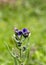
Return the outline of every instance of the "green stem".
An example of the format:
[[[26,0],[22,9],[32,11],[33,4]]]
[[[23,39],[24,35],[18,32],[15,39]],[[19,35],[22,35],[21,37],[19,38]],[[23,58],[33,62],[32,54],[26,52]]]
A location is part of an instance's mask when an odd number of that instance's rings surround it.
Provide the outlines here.
[[[21,48],[20,50],[20,60],[21,58]]]
[[[21,65],[21,48],[20,50],[20,65]]]
[[[14,63],[15,61],[14,65],[17,65],[17,61],[14,57]]]

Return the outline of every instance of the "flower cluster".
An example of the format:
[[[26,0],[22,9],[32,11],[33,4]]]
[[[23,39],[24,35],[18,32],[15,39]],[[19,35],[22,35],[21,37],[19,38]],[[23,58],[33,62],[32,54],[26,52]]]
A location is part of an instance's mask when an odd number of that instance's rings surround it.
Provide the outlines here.
[[[24,40],[30,36],[30,33],[28,29],[26,28],[22,28],[24,29],[20,30],[16,28],[14,28],[15,35],[14,36],[16,42],[18,47],[22,47],[21,46]],[[24,50],[27,48],[23,47],[23,51]]]
[[[15,31],[15,35],[17,35],[19,37],[24,36],[22,37],[27,38],[28,37],[30,33],[28,29],[24,28],[22,30],[18,30],[16,27],[14,30]]]

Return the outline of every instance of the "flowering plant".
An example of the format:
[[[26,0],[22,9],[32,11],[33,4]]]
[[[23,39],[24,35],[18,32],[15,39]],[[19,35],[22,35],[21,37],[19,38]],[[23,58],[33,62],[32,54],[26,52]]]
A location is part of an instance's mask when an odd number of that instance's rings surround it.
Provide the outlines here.
[[[21,30],[16,29],[18,28],[14,28],[14,33],[13,37],[12,37],[15,43],[15,48],[12,48],[12,52],[10,52],[10,49],[8,45],[7,46],[9,53],[11,54],[15,61],[15,65],[29,65],[29,61],[28,63],[29,59],[30,47],[29,38],[31,33],[30,32],[28,29],[24,28]]]

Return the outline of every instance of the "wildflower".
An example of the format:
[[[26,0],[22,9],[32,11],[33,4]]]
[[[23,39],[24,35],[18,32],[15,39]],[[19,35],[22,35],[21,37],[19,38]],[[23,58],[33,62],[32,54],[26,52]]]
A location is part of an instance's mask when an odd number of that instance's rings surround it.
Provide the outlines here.
[[[20,30],[17,32],[19,37],[20,36],[22,35],[22,31]]]
[[[17,37],[20,38],[22,34],[22,31],[17,29],[16,27],[15,30],[14,28],[16,39]]]
[[[26,37],[24,38],[28,37],[30,32],[27,30],[29,29],[23,28],[22,32],[24,37]]]
[[[18,30],[17,35],[18,39],[21,39],[22,35],[22,31],[20,30]]]

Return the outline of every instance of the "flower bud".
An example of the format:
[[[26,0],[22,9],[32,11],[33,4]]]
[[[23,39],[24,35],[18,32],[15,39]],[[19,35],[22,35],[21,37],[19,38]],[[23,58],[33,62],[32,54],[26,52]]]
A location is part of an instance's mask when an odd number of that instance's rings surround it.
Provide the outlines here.
[[[26,49],[26,47],[23,47],[23,51],[27,50]]]
[[[22,43],[20,42],[18,42],[18,46],[20,47]]]
[[[18,34],[18,30],[15,26],[14,31],[15,31],[15,35],[17,35]]]

